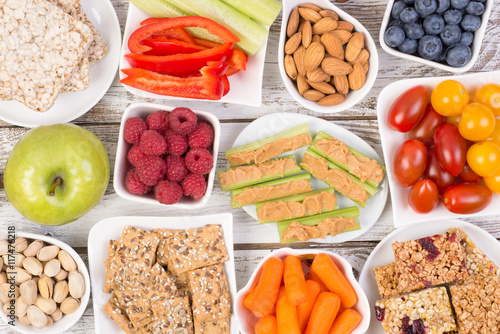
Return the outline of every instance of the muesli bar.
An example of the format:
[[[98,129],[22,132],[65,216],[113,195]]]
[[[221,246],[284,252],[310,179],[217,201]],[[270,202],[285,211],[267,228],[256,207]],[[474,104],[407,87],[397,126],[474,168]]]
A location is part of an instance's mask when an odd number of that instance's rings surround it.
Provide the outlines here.
[[[392,263],[382,266],[378,267],[373,270],[379,293],[382,299],[390,298],[399,294],[397,287],[397,274],[395,264],[393,261]]]

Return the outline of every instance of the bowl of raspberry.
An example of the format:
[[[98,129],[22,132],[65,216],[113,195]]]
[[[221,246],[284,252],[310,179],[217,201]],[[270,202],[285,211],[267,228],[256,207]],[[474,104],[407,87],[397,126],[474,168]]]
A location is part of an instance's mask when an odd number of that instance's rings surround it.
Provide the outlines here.
[[[121,198],[142,203],[157,205],[169,205],[173,207],[184,209],[193,209],[198,208],[206,204],[210,196],[213,186],[219,144],[220,124],[217,118],[210,113],[182,107],[171,107],[148,103],[138,103],[129,105],[125,111],[121,123],[116,156],[113,185],[116,192]]]

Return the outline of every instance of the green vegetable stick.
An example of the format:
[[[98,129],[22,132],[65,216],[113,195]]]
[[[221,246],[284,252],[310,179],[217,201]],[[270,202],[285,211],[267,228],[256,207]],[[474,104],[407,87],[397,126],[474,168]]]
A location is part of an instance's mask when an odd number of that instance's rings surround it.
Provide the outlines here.
[[[267,26],[271,26],[275,20],[281,10],[282,5],[279,1],[275,0],[251,0],[253,1],[245,0],[222,0],[223,2],[232,7],[254,19],[259,22]]]
[[[188,16],[189,14],[178,7],[171,4],[165,1],[159,0],[128,0],[133,4],[144,11],[151,15],[155,17],[164,17],[171,18],[181,16]]]

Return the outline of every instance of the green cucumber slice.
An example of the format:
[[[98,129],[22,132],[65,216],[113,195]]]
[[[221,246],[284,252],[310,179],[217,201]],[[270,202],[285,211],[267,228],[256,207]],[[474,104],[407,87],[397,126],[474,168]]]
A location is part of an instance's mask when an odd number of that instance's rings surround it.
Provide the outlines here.
[[[160,0],[128,0],[133,4],[144,11],[151,15],[155,17],[164,17],[171,18],[181,16],[186,16],[191,15],[185,11],[181,10],[179,7],[172,4],[168,2]]]
[[[251,0],[253,1],[245,0],[222,0],[223,2],[241,12],[246,15],[267,26],[271,26],[275,20],[281,10],[282,5],[279,1],[275,0]]]

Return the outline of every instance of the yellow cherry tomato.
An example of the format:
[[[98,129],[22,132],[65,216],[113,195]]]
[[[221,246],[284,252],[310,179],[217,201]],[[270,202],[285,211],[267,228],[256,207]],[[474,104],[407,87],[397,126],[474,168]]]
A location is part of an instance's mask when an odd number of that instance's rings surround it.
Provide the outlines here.
[[[437,85],[431,93],[431,103],[436,112],[444,116],[453,116],[461,114],[462,110],[469,102],[469,94],[464,85],[457,81],[453,80],[446,80]]]
[[[494,129],[492,133],[486,140],[488,141],[492,141],[494,142],[500,146],[500,119],[496,119]]]
[[[493,112],[496,117],[500,116],[500,85],[492,83],[484,86],[479,89],[474,96],[473,102],[481,103],[489,108]]]
[[[486,185],[492,192],[496,193],[500,193],[500,171],[489,177],[485,177],[484,180]]]
[[[460,134],[466,139],[475,142],[487,139],[493,132],[495,125],[495,118],[493,112],[491,111],[485,106],[479,103],[473,103],[466,105],[462,112],[461,119],[458,126]]]
[[[474,172],[480,176],[485,177],[491,176],[500,170],[500,146],[491,141],[485,141],[473,144],[467,151],[467,162],[469,166]]]
[[[462,115],[460,114],[458,115],[446,117],[446,122],[452,124],[453,124],[458,127],[459,125],[460,119],[461,121]]]

